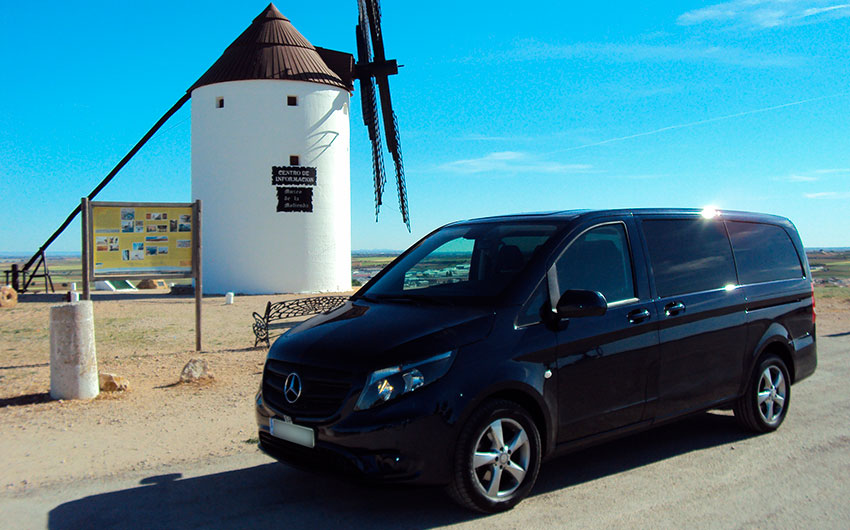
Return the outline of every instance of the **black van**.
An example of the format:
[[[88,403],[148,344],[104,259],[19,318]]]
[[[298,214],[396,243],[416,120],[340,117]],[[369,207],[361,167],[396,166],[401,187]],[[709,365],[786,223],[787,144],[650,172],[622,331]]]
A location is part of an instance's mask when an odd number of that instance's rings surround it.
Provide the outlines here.
[[[790,402],[790,385],[810,376],[816,368],[815,311],[811,276],[801,240],[792,223],[783,217],[731,211],[657,209],[653,210],[577,211],[497,217],[453,223],[434,231],[397,258],[339,308],[306,321],[280,337],[270,348],[255,406],[261,448],[275,458],[308,468],[344,471],[374,479],[444,485],[458,502],[477,511],[492,512],[511,508],[532,491],[542,459],[708,409],[730,407],[745,427],[758,432],[774,431],[785,420]]]

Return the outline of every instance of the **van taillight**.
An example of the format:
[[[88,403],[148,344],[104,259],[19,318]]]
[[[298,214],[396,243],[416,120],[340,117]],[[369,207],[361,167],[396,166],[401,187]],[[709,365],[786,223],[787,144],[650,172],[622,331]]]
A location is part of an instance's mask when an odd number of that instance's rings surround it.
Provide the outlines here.
[[[814,283],[812,282],[811,286],[812,308],[812,324],[814,325],[816,322],[816,306],[815,302]]]

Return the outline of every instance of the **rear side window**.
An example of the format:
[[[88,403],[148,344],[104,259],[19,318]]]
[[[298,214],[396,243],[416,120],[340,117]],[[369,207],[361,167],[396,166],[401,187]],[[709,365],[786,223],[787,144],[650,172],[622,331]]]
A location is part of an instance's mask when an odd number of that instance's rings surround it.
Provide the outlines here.
[[[779,280],[802,278],[804,275],[801,263],[793,243],[787,233],[780,226],[756,223],[729,221],[727,226],[734,251],[741,283],[746,284]]]
[[[736,274],[730,244],[722,221],[698,219],[661,220],[645,220],[642,224],[650,256],[657,292],[660,297],[672,296],[692,292],[697,292],[720,288],[737,283]]]

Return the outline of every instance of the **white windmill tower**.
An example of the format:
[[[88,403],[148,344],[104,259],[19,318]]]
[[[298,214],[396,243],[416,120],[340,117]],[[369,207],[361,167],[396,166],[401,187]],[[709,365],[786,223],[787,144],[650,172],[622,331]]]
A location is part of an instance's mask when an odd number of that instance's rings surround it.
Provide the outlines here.
[[[407,199],[398,132],[389,94],[388,77],[399,71],[395,60],[385,60],[378,0],[359,0],[359,23],[357,27],[358,63],[351,54],[313,47],[271,3],[189,90],[192,103],[192,197],[203,201],[203,251],[204,291],[210,293],[234,292],[256,293],[348,291],[351,287],[349,102],[354,79],[360,79],[364,121],[372,142],[376,211],[380,208],[385,182],[377,100],[379,95],[388,149],[393,157],[402,218],[409,228]]]
[[[192,197],[203,201],[204,290],[211,293],[235,292],[254,293],[346,291],[351,289],[350,250],[349,102],[352,85],[352,55],[320,49],[311,45],[273,5],[269,5],[191,88],[191,131]]]

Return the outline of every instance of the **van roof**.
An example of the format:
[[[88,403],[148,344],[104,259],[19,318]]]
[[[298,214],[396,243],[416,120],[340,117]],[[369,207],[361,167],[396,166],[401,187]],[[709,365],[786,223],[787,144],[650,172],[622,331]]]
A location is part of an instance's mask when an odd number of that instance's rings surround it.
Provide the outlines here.
[[[596,210],[584,209],[522,213],[493,216],[471,219],[457,222],[460,223],[528,221],[543,221],[547,220],[560,221],[570,221],[580,218],[608,215],[637,216],[661,216],[668,215],[672,216],[681,215],[695,216],[703,214],[706,209],[700,208],[635,208],[631,209],[600,209]],[[722,217],[745,221],[758,221],[791,226],[790,221],[786,218],[778,215],[741,211],[720,209],[716,212]]]

